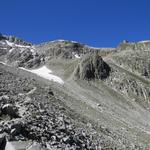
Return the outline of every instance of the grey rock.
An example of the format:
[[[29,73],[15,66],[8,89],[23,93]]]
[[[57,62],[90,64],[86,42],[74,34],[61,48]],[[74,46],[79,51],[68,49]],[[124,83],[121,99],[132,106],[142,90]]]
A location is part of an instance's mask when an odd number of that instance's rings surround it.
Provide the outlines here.
[[[6,142],[7,144],[6,138],[6,134],[0,134],[0,150],[5,150]]]
[[[16,44],[21,45],[31,46],[32,44],[24,41],[24,40],[18,38],[14,36],[7,36],[6,38],[7,40]]]
[[[1,101],[6,102],[9,100],[9,96],[7,95],[2,95],[4,96],[0,96],[0,101],[3,102]]]
[[[15,136],[21,133],[22,127],[22,123],[20,122],[18,122],[11,125],[11,135],[14,136]]]
[[[102,58],[98,53],[99,52],[95,52],[94,54],[92,53],[88,54],[83,58],[81,62],[78,66],[75,72],[75,77],[82,79],[89,80],[96,79],[100,79],[102,80],[108,77],[110,73],[111,69],[108,64],[104,62]]]
[[[8,115],[12,117],[16,117],[14,118],[18,117],[18,110],[14,105],[10,104],[5,104],[2,108],[2,113]]]

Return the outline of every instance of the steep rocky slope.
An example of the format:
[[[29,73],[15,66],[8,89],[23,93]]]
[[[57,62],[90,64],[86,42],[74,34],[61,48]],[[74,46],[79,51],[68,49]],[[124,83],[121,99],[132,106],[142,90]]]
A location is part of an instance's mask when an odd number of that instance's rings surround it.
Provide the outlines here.
[[[37,45],[33,45],[29,43],[14,37],[0,35],[0,51],[1,71],[0,75],[1,87],[0,95],[1,103],[1,133],[6,132],[7,136],[10,141],[17,141],[19,140],[29,142],[36,141],[46,148],[53,149],[130,149],[150,149],[150,111],[150,83],[149,76],[150,72],[149,63],[150,41],[144,41],[135,43],[125,42],[121,43],[117,48],[95,48],[72,41],[58,40]],[[14,129],[19,126],[19,133]],[[61,83],[56,80],[61,79]]]
[[[78,117],[71,113],[69,108],[65,107],[59,99],[56,99],[54,94],[50,86],[43,86],[39,85],[34,78],[22,76],[19,71],[15,72],[9,68],[5,69],[6,66],[0,65],[1,74],[0,75],[0,83],[1,81],[0,90],[0,102],[1,100],[0,107],[1,110],[0,115],[0,133],[6,135],[9,141],[16,141],[20,140],[25,141],[30,144],[33,144],[28,140],[32,140],[40,143],[42,147],[54,149],[55,148],[60,149],[64,148],[65,149],[94,149],[99,146],[98,141],[98,135],[92,133],[95,130],[89,127],[76,118]],[[89,128],[89,130],[85,129]]]
[[[113,60],[116,61],[117,64],[122,65],[126,69],[132,72],[137,73],[141,76],[143,76],[147,78],[150,78],[150,58],[149,60],[150,52],[150,41],[140,41],[142,42],[134,43],[123,43],[118,46],[118,49],[119,53],[118,53],[113,56]]]

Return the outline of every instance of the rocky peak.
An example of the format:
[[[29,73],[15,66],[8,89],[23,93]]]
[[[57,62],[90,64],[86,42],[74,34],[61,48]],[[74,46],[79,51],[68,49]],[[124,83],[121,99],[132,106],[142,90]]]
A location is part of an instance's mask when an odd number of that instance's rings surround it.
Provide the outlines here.
[[[21,39],[14,36],[10,36],[4,35],[1,33],[0,34],[0,41],[6,41],[10,42],[14,44],[27,46],[31,46],[32,44]]]
[[[95,51],[95,52],[85,55],[85,56],[80,63],[77,68],[75,74],[76,77],[87,80],[98,79],[104,79],[108,77],[111,70],[111,69],[107,63],[103,61],[102,57],[98,54],[98,51]]]
[[[150,41],[144,41],[134,42],[130,42],[126,40],[125,40],[119,44],[118,49],[121,50],[150,50]]]
[[[7,39],[8,41],[19,45],[31,46],[32,44],[24,41],[24,40],[18,38],[14,36],[8,36]]]
[[[0,40],[6,40],[6,38],[1,32],[0,35]]]

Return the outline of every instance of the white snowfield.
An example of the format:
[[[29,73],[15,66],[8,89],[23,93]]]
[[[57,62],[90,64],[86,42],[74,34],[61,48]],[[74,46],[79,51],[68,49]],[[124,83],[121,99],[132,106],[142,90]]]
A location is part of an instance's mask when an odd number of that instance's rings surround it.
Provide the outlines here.
[[[6,40],[7,45],[12,46],[14,46],[14,43],[10,42]]]
[[[56,82],[60,84],[64,84],[64,81],[59,77],[52,74],[52,71],[45,66],[43,66],[40,68],[31,70],[27,69],[21,67],[21,69],[31,72],[43,78]]]
[[[19,45],[12,42],[10,42],[7,40],[5,40],[6,44],[12,47],[9,51],[10,54],[14,49],[15,51],[16,46],[18,48],[20,48],[20,53],[21,53],[27,49],[28,47],[34,56],[36,54],[35,49],[35,47],[33,46],[31,46]],[[4,41],[3,44],[5,44]],[[7,49],[7,48],[6,47],[6,49]]]
[[[6,41],[7,45],[11,46],[12,48],[14,46],[22,48],[30,48],[32,46],[29,46],[19,45],[12,42],[9,42],[7,39]]]

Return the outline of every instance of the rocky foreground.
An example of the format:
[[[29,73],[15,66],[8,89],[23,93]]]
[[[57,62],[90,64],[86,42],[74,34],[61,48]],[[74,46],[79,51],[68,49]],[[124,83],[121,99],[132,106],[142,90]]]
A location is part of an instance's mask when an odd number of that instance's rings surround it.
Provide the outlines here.
[[[0,127],[0,144],[2,141],[5,135],[9,141],[23,141],[30,144],[21,145],[25,149],[38,149],[72,149],[88,149],[92,150],[99,149],[115,149],[115,145],[111,141],[107,141],[102,135],[98,135],[93,125],[89,122],[87,123],[83,120],[79,120],[80,117],[78,115],[74,114],[62,104],[55,96],[49,85],[47,86],[43,87],[38,84],[36,80],[19,76],[17,73],[11,72],[7,67],[7,72],[3,65],[0,65]],[[34,143],[37,142],[37,144]]]

